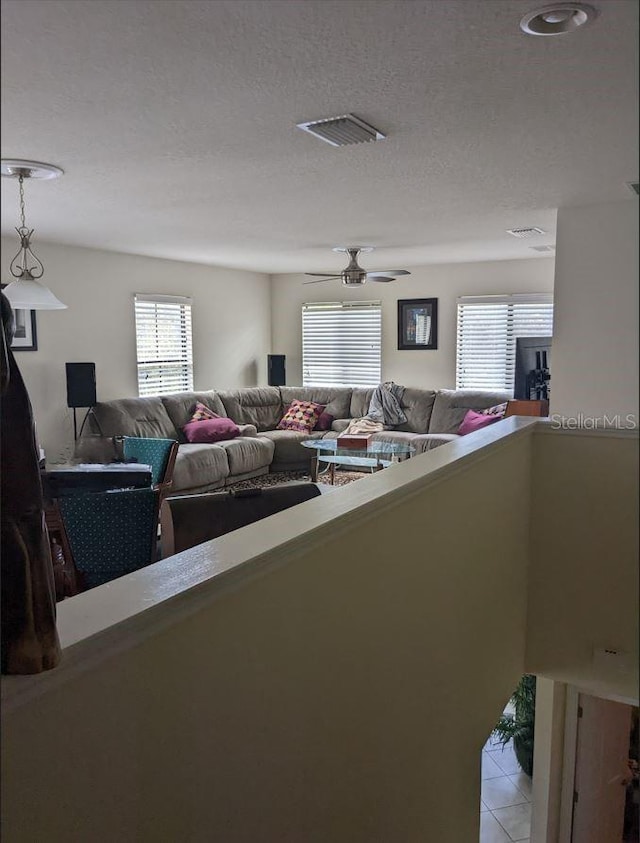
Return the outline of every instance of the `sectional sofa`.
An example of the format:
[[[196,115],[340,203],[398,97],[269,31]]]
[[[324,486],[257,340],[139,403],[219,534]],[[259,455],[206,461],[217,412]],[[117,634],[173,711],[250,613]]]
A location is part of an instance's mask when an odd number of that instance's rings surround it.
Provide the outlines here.
[[[208,491],[273,471],[309,470],[311,453],[299,443],[308,438],[335,437],[348,426],[350,420],[366,415],[373,389],[341,387],[282,387],[245,388],[225,391],[187,392],[158,397],[121,399],[96,404],[88,420],[88,435],[80,443],[80,451],[86,455],[91,444],[120,435],[175,439],[180,443],[174,473],[173,493]],[[421,453],[457,438],[457,430],[468,409],[481,410],[508,400],[509,393],[468,390],[436,390],[405,388],[402,405],[408,421],[399,427],[375,435],[376,439],[407,442]],[[197,400],[219,415],[233,419],[240,427],[241,435],[237,438],[212,444],[189,444],[181,431],[190,419]],[[276,429],[290,402],[295,399],[323,404],[334,419],[331,431],[304,433]]]

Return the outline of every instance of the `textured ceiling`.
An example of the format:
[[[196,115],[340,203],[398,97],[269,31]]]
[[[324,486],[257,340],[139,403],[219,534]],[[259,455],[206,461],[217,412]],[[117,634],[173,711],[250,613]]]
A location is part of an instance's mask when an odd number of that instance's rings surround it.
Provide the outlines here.
[[[8,0],[2,3],[2,156],[50,161],[66,169],[60,181],[27,183],[28,222],[36,227],[36,239],[272,272],[340,269],[345,259],[329,251],[334,244],[373,244],[379,249],[361,261],[368,268],[449,261],[533,257],[532,244],[554,242],[555,210],[558,206],[633,199],[624,182],[637,179],[637,3],[633,0],[594,0],[602,14],[592,27],[558,38],[531,38],[519,32],[519,18],[539,0],[171,0]],[[381,142],[336,149],[294,128],[298,122],[351,112],[372,123],[389,137]],[[17,222],[17,185],[3,178],[2,231],[9,234]],[[550,233],[520,242],[505,234],[506,227],[540,226]]]

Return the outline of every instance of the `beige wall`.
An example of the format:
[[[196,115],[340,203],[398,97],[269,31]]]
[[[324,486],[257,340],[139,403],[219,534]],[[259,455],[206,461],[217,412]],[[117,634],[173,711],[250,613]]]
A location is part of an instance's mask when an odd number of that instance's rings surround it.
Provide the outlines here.
[[[533,768],[533,801],[531,821],[531,843],[559,843],[560,837],[563,766],[564,733],[567,695],[567,685],[538,675],[536,683],[534,755]]]
[[[369,282],[362,288],[348,289],[339,280],[303,286],[303,275],[276,275],[272,277],[272,338],[273,352],[287,355],[287,384],[299,386],[302,382],[302,364],[301,307],[304,302],[320,301],[367,300],[380,299],[383,303],[382,326],[382,375],[384,380],[391,380],[409,386],[431,388],[455,388],[457,296],[465,295],[553,292],[554,259],[540,259],[435,265],[410,268],[412,274],[387,284]],[[428,298],[438,298],[439,338],[437,351],[398,351],[397,346],[397,299]],[[370,265],[371,256],[363,256],[363,265]]]
[[[522,672],[526,670],[603,695],[637,695],[637,441],[631,437],[522,431],[511,418],[457,443],[443,447],[300,506],[294,522],[286,512],[58,605],[63,640],[72,645],[61,668],[38,677],[3,677],[3,832],[13,842],[190,840],[375,843],[410,840],[477,841],[480,748]],[[538,759],[549,770],[535,834],[558,823],[558,771],[551,744],[538,748]],[[592,647],[613,646],[629,652],[633,673],[621,676],[593,669]],[[69,620],[96,628],[84,641]],[[473,442],[495,442],[492,446],[473,454]],[[225,573],[217,591],[218,578],[197,573],[212,570]],[[471,456],[447,464],[449,453]],[[501,431],[519,431],[501,442]],[[121,621],[104,626],[112,613]]]
[[[53,843],[178,841],[234,843],[392,843],[416,840],[455,843],[479,839],[480,749],[523,670],[530,437],[520,437],[409,498],[397,491],[366,518],[354,512],[338,535],[332,521],[310,537],[297,556],[244,579],[214,602],[207,602],[206,584],[199,589],[200,611],[188,618],[181,615],[185,594],[164,608],[164,631],[99,663],[87,656],[82,673],[56,683],[42,695],[3,715],[3,833],[13,843],[47,840]],[[343,511],[366,492],[438,463],[442,456],[433,451],[340,490]],[[226,553],[253,542],[268,526],[255,525],[225,538]],[[299,506],[297,528],[301,531],[314,512],[333,506],[331,494]],[[59,605],[62,616],[75,600],[90,601],[100,589]],[[266,520],[291,527],[287,512]],[[117,591],[103,587],[104,600],[119,599]],[[192,564],[202,566],[202,552],[192,551]],[[19,677],[10,678],[17,691],[25,686]],[[152,575],[141,571],[131,583]],[[184,553],[175,565],[190,564]]]
[[[552,408],[554,415],[597,417],[634,414],[637,422],[638,403],[638,201],[631,199],[624,202],[560,209],[558,213],[555,289],[555,319],[552,361]]]
[[[58,245],[39,243],[38,254],[44,262],[46,283],[69,308],[63,311],[38,311],[37,316],[38,352],[17,352],[16,358],[28,388],[34,408],[40,440],[50,461],[68,456],[73,440],[71,411],[66,406],[65,362],[96,362],[98,401],[137,395],[136,359],[133,296],[136,292],[174,294],[193,296],[194,381],[197,389],[224,388],[255,385],[266,382],[266,356],[270,349],[270,292],[268,276],[249,272]],[[15,248],[14,238],[2,238],[2,266],[6,268]]]
[[[590,693],[633,700],[638,698],[638,439],[632,435],[551,434],[535,435],[532,492],[527,669],[553,679],[572,684]],[[628,673],[616,673],[616,669],[598,669],[594,663],[594,648],[616,648],[627,654]]]

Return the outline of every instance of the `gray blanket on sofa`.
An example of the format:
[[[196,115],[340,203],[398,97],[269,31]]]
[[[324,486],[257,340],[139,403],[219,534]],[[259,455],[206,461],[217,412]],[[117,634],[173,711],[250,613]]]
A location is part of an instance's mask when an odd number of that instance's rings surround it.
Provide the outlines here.
[[[374,421],[382,422],[385,427],[390,426],[390,427],[405,423],[408,419],[402,409],[402,398],[406,387],[398,385],[393,382],[384,382],[377,387],[374,392],[371,399],[367,416]]]
[[[407,418],[401,404],[405,388],[392,382],[386,382],[381,384],[375,389],[370,402],[367,415],[361,418],[352,419],[344,434],[370,434],[379,432],[406,422]]]

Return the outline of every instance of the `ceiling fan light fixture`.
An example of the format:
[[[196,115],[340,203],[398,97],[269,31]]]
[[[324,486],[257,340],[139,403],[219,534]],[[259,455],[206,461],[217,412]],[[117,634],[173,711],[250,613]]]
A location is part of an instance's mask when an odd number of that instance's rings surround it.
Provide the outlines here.
[[[363,254],[373,252],[375,247],[371,246],[364,246],[352,247],[342,246],[332,247],[332,251],[338,253],[348,253],[350,249],[357,249],[359,253]]]
[[[363,286],[367,280],[385,283],[395,280],[397,276],[412,274],[407,270],[394,270],[390,269],[374,271],[364,270],[358,263],[358,255],[362,252],[370,252],[375,247],[350,246],[352,247],[334,247],[333,252],[343,252],[349,254],[349,262],[346,268],[338,275],[331,273],[306,273],[306,275],[317,277],[312,281],[305,281],[304,284],[317,283],[323,281],[340,279],[345,286]]]
[[[385,139],[385,135],[374,127],[352,114],[347,114],[338,117],[323,119],[296,124],[298,128],[317,137],[335,147],[364,143]]]
[[[525,34],[539,36],[549,36],[567,34],[575,31],[579,28],[591,23],[596,19],[598,12],[594,7],[583,3],[575,2],[559,2],[554,4],[537,9],[525,15],[520,22],[520,28]]]

